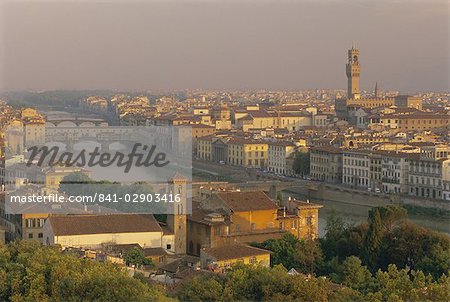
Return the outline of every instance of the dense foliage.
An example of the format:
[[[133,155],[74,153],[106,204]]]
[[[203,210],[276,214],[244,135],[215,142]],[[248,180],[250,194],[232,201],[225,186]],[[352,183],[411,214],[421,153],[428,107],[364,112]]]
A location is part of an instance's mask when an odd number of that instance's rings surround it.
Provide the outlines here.
[[[360,260],[356,257],[352,257],[343,262],[340,275],[343,286],[332,282],[328,278],[300,275],[289,275],[283,265],[278,265],[270,269],[261,267],[252,268],[248,266],[238,265],[224,275],[206,275],[197,277],[183,284],[177,293],[177,297],[183,301],[306,301],[405,301],[447,301],[450,282],[449,277],[442,277],[437,281],[433,281],[420,272],[402,270],[398,270],[395,265],[391,265],[386,272],[378,271],[373,277],[366,267],[362,266]]]
[[[138,268],[144,266],[153,266],[153,264],[151,260],[145,257],[143,250],[140,248],[134,247],[126,252],[124,256],[125,264],[128,266],[133,265]]]
[[[184,284],[177,293],[177,297],[183,301],[296,301],[339,301],[339,295],[344,295],[350,297],[356,297],[358,292],[341,287],[336,287],[324,278],[307,278],[301,275],[292,276],[287,274],[287,270],[283,266],[279,265],[271,269],[262,267],[251,268],[250,266],[238,265],[223,275],[208,275],[197,277],[189,282]]]
[[[368,222],[360,225],[347,225],[339,216],[331,215],[328,219],[325,238],[314,241],[309,240],[303,241],[289,234],[280,239],[271,239],[259,244],[252,244],[272,251],[271,260],[273,265],[281,264],[288,269],[294,268],[298,271],[319,276],[325,276],[331,281],[337,284],[342,284],[354,290],[366,301],[427,301],[447,301],[450,297],[449,287],[450,251],[450,240],[446,235],[415,225],[407,220],[407,213],[404,208],[392,205],[381,207],[375,207],[369,213]]]
[[[449,259],[450,240],[447,236],[412,224],[406,220],[406,210],[395,206],[372,208],[367,223],[355,226],[345,224],[341,218],[333,215],[328,219],[326,236],[319,240],[300,240],[289,234],[280,239],[272,239],[256,245],[272,251],[271,268],[246,266],[239,263],[224,274],[205,273],[186,280],[172,290],[165,292],[158,286],[148,284],[148,279],[141,274],[132,278],[116,265],[77,258],[54,247],[44,247],[33,241],[16,242],[0,247],[0,301],[150,301],[167,300],[169,295],[182,301],[377,301],[448,301],[450,296]],[[144,260],[141,250],[135,249],[126,254],[125,259],[128,264],[142,265]],[[287,274],[293,267],[299,274]]]
[[[431,274],[436,280],[444,274],[448,274],[450,266],[450,241],[448,236],[417,225],[406,220],[406,210],[397,206],[391,205],[383,207],[375,207],[370,211],[368,223],[356,226],[347,225],[338,217],[331,217],[327,224],[327,234],[319,241],[324,253],[324,262],[328,263],[333,260],[341,262],[350,256],[358,256],[373,274],[379,269],[386,270],[391,263],[400,268],[409,268],[415,270],[421,270],[426,275]]]
[[[63,253],[55,247],[45,247],[34,241],[23,241],[12,243],[6,246],[0,246],[0,301],[159,301],[167,299],[157,285],[151,286],[143,283],[137,279],[131,277],[121,268],[110,263],[102,263],[84,259],[79,259],[72,255]]]
[[[309,152],[296,152],[294,156],[293,169],[296,174],[304,176],[310,174],[310,156]]]
[[[251,243],[254,246],[272,251],[271,260],[271,264],[272,266],[280,264],[287,268],[292,268],[307,273],[314,273],[317,268],[316,266],[321,263],[322,257],[322,252],[317,241],[309,240],[298,240],[293,234],[286,234],[282,239],[270,239],[262,243]]]

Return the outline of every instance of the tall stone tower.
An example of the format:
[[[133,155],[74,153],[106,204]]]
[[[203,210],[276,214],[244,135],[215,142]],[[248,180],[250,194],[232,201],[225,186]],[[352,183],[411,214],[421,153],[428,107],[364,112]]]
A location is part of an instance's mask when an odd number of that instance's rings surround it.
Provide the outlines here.
[[[187,179],[183,175],[177,174],[173,177],[172,188],[172,193],[175,199],[176,195],[180,196],[180,202],[173,204],[173,214],[169,214],[167,217],[167,223],[169,227],[174,233],[174,249],[175,253],[181,255],[186,254],[187,250],[187,215],[188,206],[187,201],[188,197],[187,186]]]
[[[360,97],[359,83],[360,75],[360,70],[361,68],[359,62],[359,50],[353,47],[348,50],[348,62],[346,65],[346,72],[348,80],[348,84],[347,99],[359,99]]]

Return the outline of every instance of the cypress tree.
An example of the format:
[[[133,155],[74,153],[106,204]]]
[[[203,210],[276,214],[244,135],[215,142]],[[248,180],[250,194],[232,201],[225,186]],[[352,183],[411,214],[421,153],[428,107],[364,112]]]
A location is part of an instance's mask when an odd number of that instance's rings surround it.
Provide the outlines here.
[[[370,268],[374,271],[377,267],[379,252],[381,246],[383,234],[383,226],[380,214],[378,208],[373,208],[369,213],[369,228],[364,241],[364,257],[365,261]]]

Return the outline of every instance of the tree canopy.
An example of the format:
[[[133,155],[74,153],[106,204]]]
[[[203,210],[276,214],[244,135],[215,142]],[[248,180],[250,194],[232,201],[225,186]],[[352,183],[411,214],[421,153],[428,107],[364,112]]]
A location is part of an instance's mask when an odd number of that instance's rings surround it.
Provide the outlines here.
[[[228,271],[224,275],[210,274],[199,276],[181,285],[176,295],[181,301],[306,301],[371,301],[375,302],[388,301],[447,301],[449,283],[449,278],[445,276],[436,281],[425,277],[424,273],[413,271],[409,272],[405,269],[399,270],[392,264],[386,272],[379,271],[373,276],[358,258],[353,256],[346,259],[342,265],[340,279],[341,285],[333,282],[328,278],[302,275],[289,275],[287,269],[281,265],[277,265],[272,268],[254,267],[238,264]]]
[[[400,268],[409,268],[422,271],[426,275],[431,274],[436,280],[444,274],[449,275],[450,253],[450,239],[446,235],[417,225],[405,219],[407,215],[405,210],[399,206],[389,205],[381,207],[375,207],[369,213],[368,223],[355,226],[345,225],[340,218],[332,216],[327,223],[327,234],[319,241],[324,253],[324,260],[328,262],[335,258],[340,262],[351,256],[358,256],[373,273],[379,269],[386,270],[391,263]]]
[[[141,267],[145,265],[151,265],[153,264],[151,260],[145,257],[144,253],[142,249],[137,247],[134,247],[126,252],[124,256],[124,258],[126,265],[131,266],[129,265],[133,265],[136,267]]]
[[[309,152],[299,152],[297,151],[294,156],[293,169],[296,174],[303,175],[309,175],[310,171],[310,156]]]
[[[61,252],[57,247],[45,247],[34,241],[18,241],[5,246],[0,246],[0,301],[163,301],[168,300],[160,287],[155,285],[149,286],[130,276],[119,266],[109,263],[102,263],[86,259],[80,259],[70,254]]]

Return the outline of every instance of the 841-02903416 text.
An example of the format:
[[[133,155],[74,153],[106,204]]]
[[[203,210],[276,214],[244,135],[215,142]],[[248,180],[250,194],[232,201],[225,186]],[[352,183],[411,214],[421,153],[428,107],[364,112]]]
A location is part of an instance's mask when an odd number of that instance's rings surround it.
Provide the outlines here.
[[[110,194],[96,193],[92,195],[87,195],[67,196],[60,194],[38,195],[16,196],[9,196],[9,201],[13,203],[62,203],[66,202],[75,203],[73,202],[82,203],[117,203],[121,202],[130,203],[177,203],[181,202],[181,194],[176,194],[168,193],[162,194],[158,193],[140,194],[135,193],[133,194]]]
[[[177,203],[181,201],[181,194],[161,194],[157,193],[151,194],[138,194],[126,194],[122,195],[116,194],[98,194],[98,202],[150,202],[161,203]]]

